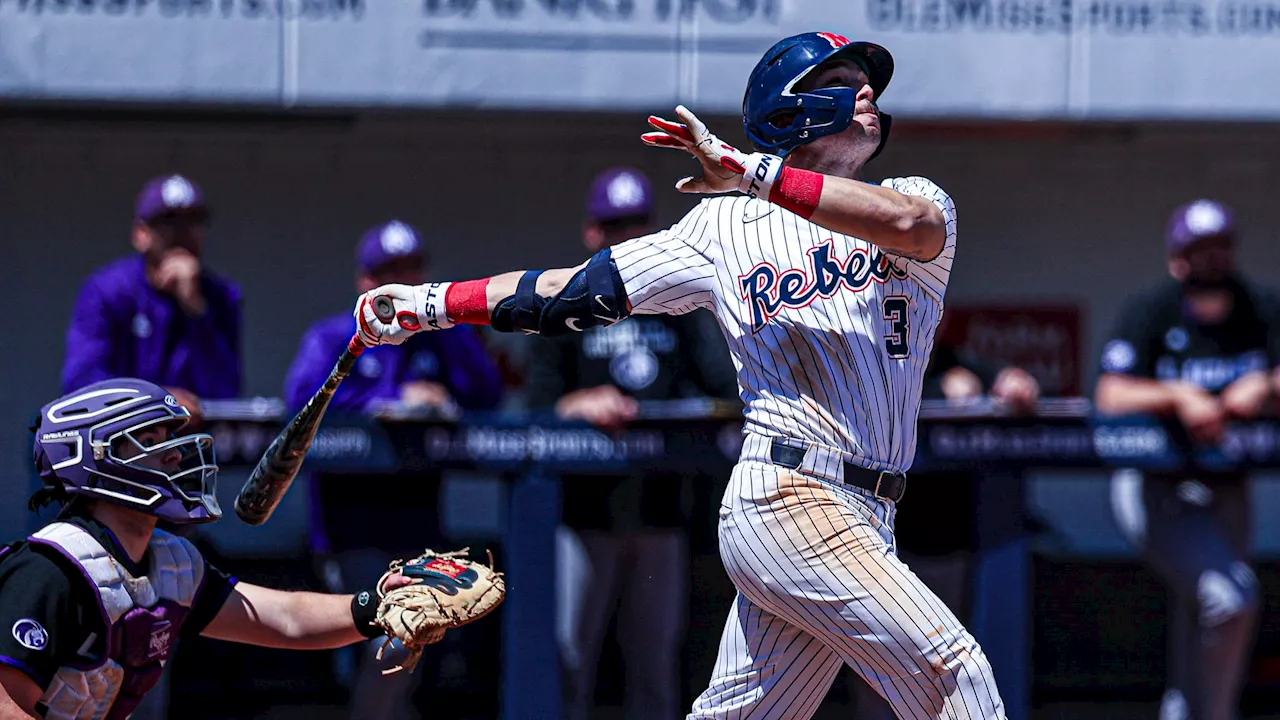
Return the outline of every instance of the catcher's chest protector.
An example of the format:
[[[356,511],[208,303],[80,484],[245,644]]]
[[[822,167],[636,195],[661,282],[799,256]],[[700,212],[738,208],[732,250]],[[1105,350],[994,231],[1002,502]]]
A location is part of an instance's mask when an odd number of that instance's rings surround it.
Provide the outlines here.
[[[68,523],[53,523],[34,534],[30,541],[50,547],[76,564],[88,584],[96,589],[107,635],[104,655],[60,668],[40,701],[47,707],[46,720],[124,720],[136,709],[145,694],[158,683],[173,642],[186,618],[203,577],[204,565],[198,551],[186,540],[157,529],[149,546],[150,566],[146,576],[135,578],[84,529]],[[84,643],[85,649],[95,644],[97,638],[91,636]]]

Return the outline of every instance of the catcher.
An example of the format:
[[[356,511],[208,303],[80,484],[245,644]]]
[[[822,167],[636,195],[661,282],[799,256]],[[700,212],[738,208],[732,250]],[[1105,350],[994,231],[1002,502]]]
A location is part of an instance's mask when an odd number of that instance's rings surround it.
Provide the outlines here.
[[[62,506],[57,518],[25,540],[0,547],[0,720],[37,717],[64,720],[128,717],[161,676],[174,639],[195,635],[274,648],[330,649],[381,636],[401,642],[407,659],[387,672],[412,669],[426,645],[439,641],[447,630],[473,621],[496,609],[506,590],[501,574],[465,558],[463,553],[427,553],[406,562],[395,561],[374,587],[353,596],[282,591],[240,582],[206,563],[191,542],[156,528],[159,519],[178,524],[213,522],[222,515],[215,494],[217,470],[212,437],[206,434],[178,435],[191,416],[168,392],[153,383],[131,378],[104,381],[82,388],[41,408],[35,429],[34,463],[44,486],[30,499],[33,511],[52,502]]]

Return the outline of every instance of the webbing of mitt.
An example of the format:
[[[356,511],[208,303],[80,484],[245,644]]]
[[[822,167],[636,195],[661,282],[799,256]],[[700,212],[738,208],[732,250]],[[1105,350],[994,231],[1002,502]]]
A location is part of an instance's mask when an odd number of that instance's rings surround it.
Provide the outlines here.
[[[421,555],[408,561],[394,560],[378,583],[379,603],[375,622],[388,636],[376,655],[379,660],[392,640],[399,640],[409,654],[404,662],[383,671],[383,675],[413,669],[426,646],[440,641],[448,629],[460,627],[480,619],[493,611],[505,598],[505,582],[503,574],[494,570],[492,553],[487,551],[489,562],[488,567],[466,558],[469,548],[441,553],[428,549]],[[384,591],[386,579],[397,572],[414,582]]]

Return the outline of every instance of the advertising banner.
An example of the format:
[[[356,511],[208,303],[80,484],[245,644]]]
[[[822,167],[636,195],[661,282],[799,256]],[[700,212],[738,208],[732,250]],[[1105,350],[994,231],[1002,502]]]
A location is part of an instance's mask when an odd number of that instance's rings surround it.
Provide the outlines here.
[[[1123,118],[1280,119],[1280,94],[1268,92],[1271,68],[1280,67],[1280,0],[378,0],[0,0],[0,97],[262,103],[278,106],[383,106],[624,110],[667,107],[682,101],[705,113],[738,111],[748,71],[772,42],[792,33],[821,28],[884,44],[895,54],[898,70],[883,105],[905,117],[1090,119]]]

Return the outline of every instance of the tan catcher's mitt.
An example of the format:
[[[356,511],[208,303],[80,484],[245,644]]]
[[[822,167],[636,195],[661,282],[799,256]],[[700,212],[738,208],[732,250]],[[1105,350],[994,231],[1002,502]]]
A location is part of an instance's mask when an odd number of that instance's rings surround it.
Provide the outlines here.
[[[398,665],[382,672],[387,674],[413,669],[426,646],[440,641],[448,629],[460,627],[480,619],[497,608],[505,596],[505,582],[502,573],[494,571],[490,552],[488,567],[465,558],[469,548],[441,554],[429,549],[410,561],[394,560],[378,584],[379,602],[374,622],[387,634],[388,640],[377,653],[380,660],[391,638],[398,639],[409,653],[407,659]],[[383,590],[387,579],[397,571],[413,583],[389,590]]]

